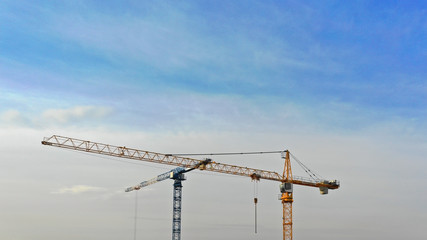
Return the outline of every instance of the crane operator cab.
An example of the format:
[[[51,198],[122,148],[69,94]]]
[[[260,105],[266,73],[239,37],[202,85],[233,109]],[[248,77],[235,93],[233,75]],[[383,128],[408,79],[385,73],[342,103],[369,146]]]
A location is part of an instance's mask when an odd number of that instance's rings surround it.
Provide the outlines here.
[[[280,185],[280,189],[281,193],[286,193],[284,192],[292,193],[293,191],[293,184],[291,183],[285,182],[281,184]]]

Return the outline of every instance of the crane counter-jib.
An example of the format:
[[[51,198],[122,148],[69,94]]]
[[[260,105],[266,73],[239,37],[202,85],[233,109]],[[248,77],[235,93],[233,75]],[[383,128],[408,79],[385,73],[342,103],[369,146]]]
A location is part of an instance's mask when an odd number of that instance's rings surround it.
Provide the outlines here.
[[[335,189],[339,186],[335,184],[331,184],[327,181],[322,181],[295,176],[291,179],[285,179],[283,176],[276,172],[258,169],[219,163],[213,161],[208,164],[203,164],[203,160],[194,159],[167,154],[163,154],[159,153],[112,145],[83,140],[55,135],[45,138],[42,142],[43,145],[53,146],[63,148],[86,152],[136,160],[185,167],[191,167],[195,165],[200,165],[198,169],[221,173],[249,177],[257,180],[262,179],[283,182],[289,182],[294,184],[315,187],[326,187],[330,189]]]
[[[331,181],[320,179],[316,177],[308,178],[293,176],[291,169],[290,156],[289,150],[283,151],[282,157],[285,161],[283,175],[276,172],[245,167],[237,166],[215,162],[209,159],[203,160],[205,161],[169,154],[164,154],[135,149],[94,142],[55,135],[45,138],[42,142],[43,145],[53,146],[86,152],[136,160],[164,164],[173,165],[185,168],[197,169],[227,174],[249,177],[253,180],[258,180],[263,179],[281,182],[280,188],[281,194],[280,199],[283,206],[283,240],[292,240],[292,209],[293,195],[292,184],[300,185],[319,188],[321,194],[327,194],[329,189],[335,189],[339,188],[340,184],[337,180]],[[174,203],[180,203],[180,185],[173,184],[178,189],[174,189]],[[174,228],[174,237],[179,236],[179,231]],[[176,223],[174,219],[174,226],[179,226],[178,217]],[[312,172],[304,166],[307,172]],[[175,191],[179,193],[175,197]],[[154,181],[158,181],[157,177]],[[138,189],[139,185],[134,189]],[[174,209],[174,216],[176,215]]]

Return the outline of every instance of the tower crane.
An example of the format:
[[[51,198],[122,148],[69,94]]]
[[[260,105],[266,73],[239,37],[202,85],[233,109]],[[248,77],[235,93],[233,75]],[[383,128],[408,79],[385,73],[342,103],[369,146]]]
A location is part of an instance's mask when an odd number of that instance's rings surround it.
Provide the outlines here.
[[[338,180],[327,180],[293,176],[291,168],[290,153],[287,149],[282,152],[282,157],[284,160],[284,168],[282,174],[272,171],[258,169],[232,165],[220,163],[212,161],[207,164],[203,164],[204,161],[170,154],[165,154],[106,144],[77,139],[63,136],[54,135],[50,137],[45,137],[41,143],[44,145],[57,147],[97,154],[106,155],[116,157],[163,164],[179,166],[185,168],[191,168],[200,164],[198,168],[202,170],[234,175],[249,177],[253,180],[258,180],[262,179],[280,182],[280,187],[281,195],[280,199],[283,207],[283,218],[282,222],[283,230],[283,240],[292,240],[292,224],[293,184],[319,188],[321,194],[327,194],[329,189],[337,189],[341,186]]]
[[[189,172],[197,168],[202,168],[211,161],[211,159],[207,159],[196,164],[188,169],[182,167],[178,167],[167,172],[159,175],[158,176],[146,181],[144,181],[137,185],[126,189],[125,192],[129,192],[134,190],[138,190],[142,188],[161,181],[168,179],[174,179],[173,190],[173,212],[172,235],[172,240],[181,240],[181,215],[182,187],[182,183],[185,179],[184,173]]]

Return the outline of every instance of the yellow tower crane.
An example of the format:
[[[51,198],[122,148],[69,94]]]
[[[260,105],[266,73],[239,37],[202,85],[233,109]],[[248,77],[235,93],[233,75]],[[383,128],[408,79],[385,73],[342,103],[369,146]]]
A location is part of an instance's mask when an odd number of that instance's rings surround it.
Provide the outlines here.
[[[293,184],[319,188],[322,194],[327,194],[329,189],[338,189],[340,185],[339,181],[335,180],[331,181],[327,180],[292,176],[290,157],[290,153],[287,149],[282,152],[282,156],[285,160],[283,174],[271,171],[219,163],[212,161],[204,165],[204,161],[170,154],[164,154],[124,147],[117,146],[55,135],[49,137],[45,137],[41,143],[48,146],[52,146],[91,153],[106,155],[116,157],[177,166],[188,168],[199,165],[198,169],[203,170],[227,174],[250,177],[253,180],[265,179],[280,182],[281,197],[280,197],[283,207],[283,240],[292,240],[292,214],[293,192]]]

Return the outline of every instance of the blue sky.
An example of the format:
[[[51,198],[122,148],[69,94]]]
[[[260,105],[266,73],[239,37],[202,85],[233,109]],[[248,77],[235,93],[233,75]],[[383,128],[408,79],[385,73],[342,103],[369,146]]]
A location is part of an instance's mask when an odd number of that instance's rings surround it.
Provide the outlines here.
[[[354,126],[362,127],[395,118],[411,119],[424,128],[423,120],[426,116],[426,44],[425,9],[422,2],[370,2],[342,3],[335,1],[303,3],[292,1],[213,3],[187,1],[183,3],[168,2],[152,3],[129,2],[125,4],[84,1],[69,3],[23,2],[5,1],[1,16],[1,81],[5,92],[17,96],[16,103],[3,97],[1,101],[25,106],[25,97],[31,93],[37,98],[55,99],[59,107],[88,104],[110,106],[118,111],[116,122],[129,118],[120,106],[128,106],[136,101],[143,106],[146,98],[158,98],[156,109],[160,108],[169,111],[166,99],[170,96],[193,96],[197,98],[226,98],[224,104],[231,105],[234,97],[253,105],[261,104],[268,116],[282,105],[291,104],[303,110],[306,117],[316,117],[325,129],[339,125],[346,129],[346,119]],[[188,115],[195,115],[195,108],[177,110]],[[330,119],[322,112],[330,112],[339,118]],[[165,117],[149,110],[153,118]],[[346,118],[353,112],[358,115],[351,119]],[[38,108],[46,108],[49,104],[44,104]],[[1,109],[7,110],[6,103]]]
[[[0,127],[2,139],[35,138],[37,143],[43,135],[71,133],[73,137],[109,143],[138,147],[141,142],[158,151],[187,151],[260,150],[295,149],[297,156],[311,158],[322,154],[331,154],[326,165],[314,164],[328,175],[347,178],[350,190],[340,199],[346,202],[356,198],[350,194],[351,187],[360,188],[354,169],[362,169],[366,176],[363,184],[378,183],[375,188],[384,189],[391,184],[403,184],[393,177],[402,173],[415,187],[419,181],[425,181],[425,151],[427,144],[427,2],[421,1],[156,1],[5,1],[0,4]],[[39,182],[38,189],[50,189],[44,197],[49,198],[63,194],[74,186],[86,186],[98,193],[109,188],[87,178],[87,182],[72,183],[72,173],[61,186],[51,185],[31,174],[25,177]],[[2,179],[5,183],[14,182],[19,187],[23,184],[16,180],[22,173],[16,170]],[[27,146],[41,159],[50,159],[48,150],[34,149],[29,141]],[[12,157],[13,142],[3,140],[4,154]],[[360,239],[355,229],[344,225],[339,229]],[[369,156],[357,164],[359,151],[366,148]],[[406,166],[398,170],[399,161],[407,155],[411,157]],[[132,185],[139,177],[130,175],[123,183]],[[412,229],[412,239],[421,239],[418,229]],[[426,199],[413,188],[410,192],[418,199]],[[416,211],[400,208],[403,213],[417,215]],[[353,223],[349,225],[372,231],[369,227]],[[308,224],[304,231],[315,229],[315,224]],[[336,221],[343,223],[348,216],[344,214]],[[343,239],[338,236],[327,235],[326,239]],[[381,174],[376,171],[384,166],[388,170]],[[9,170],[17,167],[10,159]],[[394,149],[400,149],[400,153],[389,155]],[[373,236],[382,237],[381,228]],[[160,173],[150,169],[149,176]],[[22,235],[18,239],[30,239]]]

